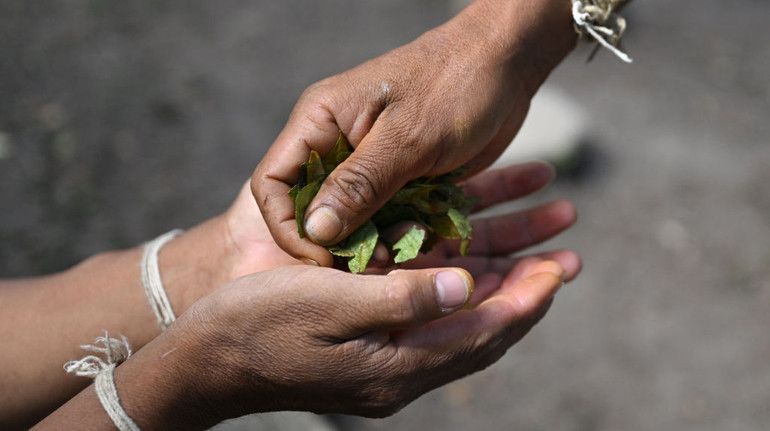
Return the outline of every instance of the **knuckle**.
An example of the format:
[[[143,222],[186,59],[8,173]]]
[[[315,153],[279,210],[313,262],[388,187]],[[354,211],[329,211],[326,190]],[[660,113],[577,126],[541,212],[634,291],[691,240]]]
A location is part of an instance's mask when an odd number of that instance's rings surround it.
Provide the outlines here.
[[[373,207],[374,204],[379,201],[380,189],[382,182],[374,163],[360,164],[362,163],[349,163],[345,168],[336,170],[329,178],[334,186],[334,192],[340,203],[353,212],[361,212]]]
[[[334,99],[333,83],[328,78],[314,83],[305,88],[292,112],[294,114],[316,106],[328,106],[332,104]]]
[[[308,98],[321,97],[327,95],[327,89],[329,86],[329,78],[316,82],[308,86],[302,93],[301,98]]]
[[[418,284],[413,278],[408,277],[392,276],[384,292],[385,297],[384,300],[388,307],[391,313],[390,317],[395,322],[411,322],[417,320],[420,315],[420,293]]]

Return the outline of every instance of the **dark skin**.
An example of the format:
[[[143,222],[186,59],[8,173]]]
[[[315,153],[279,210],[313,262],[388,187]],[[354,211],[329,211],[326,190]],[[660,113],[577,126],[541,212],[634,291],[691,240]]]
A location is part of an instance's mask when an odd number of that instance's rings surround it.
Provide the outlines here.
[[[530,99],[551,71],[571,50],[576,42],[569,1],[561,0],[477,0],[446,24],[426,33],[411,43],[309,87],[298,101],[286,125],[252,176],[252,190],[271,232],[279,246],[297,259],[329,267],[334,260],[323,246],[336,243],[356,229],[410,179],[446,173],[461,166],[469,167],[469,175],[480,171],[498,157],[516,135],[528,110]],[[334,144],[341,130],[356,151],[328,177],[307,210],[304,224],[308,239],[300,239],[296,233],[293,203],[286,193],[297,180],[298,166],[308,159],[311,149],[325,155]]]
[[[519,260],[494,288],[487,288],[474,301],[475,308],[468,310],[447,310],[439,305],[435,291],[436,269],[399,271],[382,276],[353,275],[326,268],[307,266],[287,266],[237,279],[198,302],[172,326],[117,369],[115,378],[124,409],[145,430],[177,429],[182,430],[205,429],[226,418],[254,412],[298,410],[326,413],[333,412],[374,417],[391,415],[424,392],[485,367],[497,360],[544,315],[565,274],[561,264],[536,258]],[[33,429],[39,430],[84,427],[91,429],[112,429],[112,424],[89,387]],[[470,281],[462,270],[448,270]]]
[[[55,372],[64,362],[82,356],[75,346],[88,343],[105,328],[128,336],[138,353],[115,371],[125,409],[145,429],[190,429],[249,411],[296,409],[380,416],[392,413],[423,392],[493,363],[541,318],[562,281],[577,275],[581,262],[573,251],[557,251],[519,260],[509,255],[552,236],[575,222],[574,207],[562,201],[517,214],[477,222],[470,257],[456,256],[456,244],[438,245],[432,253],[405,266],[414,270],[393,272],[388,266],[375,269],[380,275],[351,276],[328,269],[299,266],[300,261],[329,266],[333,260],[323,246],[347,236],[409,179],[468,166],[468,188],[477,190],[487,205],[513,199],[539,187],[517,188],[543,166],[472,177],[495,159],[518,131],[534,92],[576,43],[567,1],[557,0],[477,0],[454,19],[404,47],[310,87],[297,104],[284,130],[230,210],[204,223],[167,245],[160,255],[161,272],[179,321],[162,334],[146,304],[136,265],[142,252],[137,249],[101,254],[71,270],[48,277],[0,282],[2,326],[22,328],[18,331],[0,331],[2,345],[25,346],[24,356],[36,358],[1,374],[6,390],[0,389],[0,422],[22,430],[80,391],[87,382]],[[325,154],[341,129],[358,151],[326,183],[309,209],[305,225],[313,241],[298,239],[288,189],[296,178],[296,168],[313,149]],[[113,429],[90,388],[83,390],[37,427]],[[436,279],[447,270],[469,282],[466,268],[476,280],[476,294],[468,299],[476,308],[458,311],[440,306]],[[348,363],[370,365],[346,381],[339,375],[334,398],[319,399],[313,392],[319,378],[329,378],[329,371]],[[265,324],[281,327],[304,353],[288,359]],[[20,353],[9,349],[0,356],[0,363],[16,363]],[[199,379],[225,364],[216,380]],[[24,343],[32,334],[46,350]],[[49,310],[30,320],[28,310]],[[281,373],[271,374],[270,367],[286,367]],[[309,374],[288,374],[306,367]],[[311,281],[321,288],[306,290]],[[321,313],[307,304],[320,304]],[[286,382],[286,375],[301,376]]]
[[[574,252],[561,250],[523,258],[510,256],[563,231],[575,221],[575,209],[563,200],[530,210],[475,221],[478,235],[467,257],[458,256],[456,244],[438,244],[432,253],[409,262],[410,270],[375,269],[384,275],[349,275],[336,270],[301,265],[274,243],[246,186],[228,211],[190,230],[165,246],[158,257],[166,289],[179,320],[161,335],[141,286],[138,263],[142,250],[135,249],[101,254],[64,273],[43,277],[0,282],[0,325],[14,325],[15,331],[0,331],[4,346],[21,346],[32,337],[39,341],[23,353],[29,359],[19,364],[20,352],[10,349],[0,350],[0,363],[15,365],[0,367],[2,386],[0,408],[4,429],[25,429],[86,387],[90,380],[61,372],[62,363],[85,355],[77,346],[90,343],[105,329],[128,336],[136,354],[116,370],[117,388],[131,415],[148,429],[163,428],[162,418],[182,416],[178,423],[185,424],[199,413],[214,421],[222,420],[218,401],[241,397],[243,373],[267,379],[270,400],[292,399],[326,371],[348,361],[359,363],[361,356],[339,356],[346,346],[374,344],[408,327],[413,330],[396,351],[411,368],[393,368],[394,380],[380,381],[384,391],[392,389],[399,398],[347,399],[344,411],[381,416],[415,396],[399,379],[425,379],[421,392],[490,363],[505,351],[492,347],[490,335],[524,333],[540,317],[563,278],[570,281],[580,270],[580,260]],[[480,194],[479,207],[506,202],[533,192],[547,184],[553,174],[547,165],[532,163],[485,173],[467,181],[465,187]],[[91,387],[86,389],[43,424],[58,429],[76,426],[66,420],[97,429],[104,415]],[[475,293],[468,300],[477,307],[473,310],[445,310],[437,305],[434,281],[437,274],[446,270],[461,275],[466,282],[475,279]],[[280,382],[280,373],[265,374],[285,366],[307,366],[308,360],[320,368],[304,379]],[[260,399],[259,409],[308,408],[331,412],[344,406],[272,404]],[[422,348],[406,349],[406,345],[428,347],[431,354],[448,362],[436,369],[431,361],[413,361]],[[487,352],[485,362],[448,360],[470,349]],[[213,382],[199,388],[200,376],[211,374],[211,369],[222,369],[218,382],[230,382],[219,390]],[[285,334],[295,333],[291,359],[281,357]],[[530,294],[538,296],[524,308],[505,308]],[[393,312],[418,303],[423,305],[392,322]],[[495,226],[495,241],[486,240],[483,225]],[[28,320],[24,310],[51,310]],[[375,299],[390,289],[402,289],[387,300]],[[242,346],[236,349],[211,343],[214,339]],[[174,361],[153,372],[160,357]],[[260,360],[234,360],[232,354],[252,356]],[[241,369],[242,362],[268,368]],[[458,318],[457,323],[444,323],[444,317]],[[324,340],[326,348],[321,349],[313,340]],[[380,362],[378,367],[390,368],[390,362]],[[506,339],[506,349],[518,338]],[[276,328],[274,332],[265,332],[265,325]],[[344,329],[334,325],[349,320]],[[184,406],[199,406],[192,413]],[[213,290],[219,279],[224,287]],[[144,403],[153,401],[158,411]],[[350,389],[359,383],[348,381]]]

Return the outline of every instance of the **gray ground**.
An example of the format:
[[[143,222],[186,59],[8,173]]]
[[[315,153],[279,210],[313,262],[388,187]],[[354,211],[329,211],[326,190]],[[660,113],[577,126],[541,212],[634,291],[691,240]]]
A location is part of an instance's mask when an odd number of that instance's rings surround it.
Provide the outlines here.
[[[465,430],[473,428],[531,430],[761,430],[770,422],[770,154],[770,4],[765,0],[674,2],[667,0],[637,0],[627,11],[631,27],[626,46],[637,62],[630,67],[603,53],[587,66],[582,48],[554,73],[550,83],[581,103],[593,115],[592,132],[578,171],[567,171],[556,185],[527,203],[567,197],[580,208],[579,225],[547,246],[575,248],[584,256],[585,269],[579,280],[565,287],[545,320],[501,361],[485,371],[428,394],[393,417],[379,421],[335,416],[331,420],[343,430]],[[187,227],[224,209],[281,127],[295,100],[306,85],[406,42],[450,17],[449,1],[370,0],[302,1],[68,1],[3,2],[0,8],[0,273],[4,276],[39,274],[62,269],[97,251],[136,244],[174,227]],[[270,416],[255,427],[276,428]]]

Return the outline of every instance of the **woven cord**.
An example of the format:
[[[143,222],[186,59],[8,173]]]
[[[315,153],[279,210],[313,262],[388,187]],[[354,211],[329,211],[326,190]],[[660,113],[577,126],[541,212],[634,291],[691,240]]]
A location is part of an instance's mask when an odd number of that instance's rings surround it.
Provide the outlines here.
[[[83,350],[104,354],[107,360],[95,355],[89,355],[79,360],[67,362],[64,366],[65,372],[95,379],[94,387],[100,402],[116,427],[121,431],[141,431],[140,427],[130,418],[121,405],[114,379],[114,371],[117,366],[129,358],[132,354],[131,347],[126,337],[121,335],[121,339],[111,338],[106,330],[103,337],[99,337],[95,340],[93,345],[80,345]]]
[[[141,264],[142,276],[142,283],[153,311],[157,318],[158,323],[164,331],[176,318],[162,283],[158,261],[158,254],[161,248],[167,243],[176,237],[182,234],[183,231],[177,229],[166,233],[147,243],[144,247],[144,251]]]

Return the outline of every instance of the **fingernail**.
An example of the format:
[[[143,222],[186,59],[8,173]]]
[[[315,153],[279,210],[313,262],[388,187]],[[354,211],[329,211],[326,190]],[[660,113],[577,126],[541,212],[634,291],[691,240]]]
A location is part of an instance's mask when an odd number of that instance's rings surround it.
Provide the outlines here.
[[[301,261],[308,265],[319,266],[321,265],[316,261],[316,260],[308,258],[302,258]]]
[[[439,304],[444,310],[449,311],[456,309],[464,305],[468,301],[473,290],[472,280],[469,275],[464,276],[457,271],[451,270],[438,273],[435,277],[434,281]]]
[[[308,236],[315,242],[319,244],[329,244],[334,242],[343,230],[343,224],[341,219],[332,209],[322,206],[312,212],[305,220],[305,230]]]

